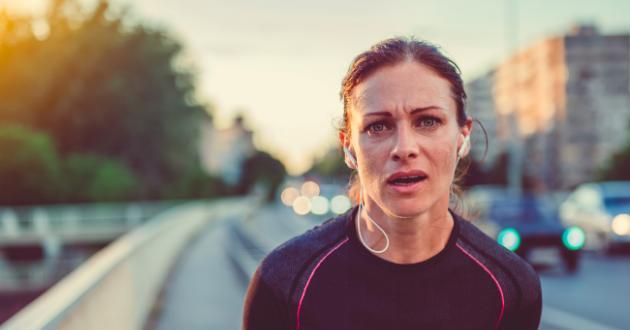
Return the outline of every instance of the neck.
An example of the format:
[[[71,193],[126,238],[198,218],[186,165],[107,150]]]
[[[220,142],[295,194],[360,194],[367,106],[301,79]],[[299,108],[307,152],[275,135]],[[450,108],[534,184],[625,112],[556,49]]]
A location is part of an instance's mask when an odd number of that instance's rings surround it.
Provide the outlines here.
[[[385,245],[385,236],[367,219],[368,215],[386,232],[390,242],[388,249],[378,256],[393,263],[405,264],[422,262],[434,256],[444,249],[448,241],[454,225],[454,220],[447,207],[440,207],[441,211],[430,210],[411,218],[392,218],[374,207],[363,208],[359,220],[359,229],[366,244],[373,249],[382,249]]]

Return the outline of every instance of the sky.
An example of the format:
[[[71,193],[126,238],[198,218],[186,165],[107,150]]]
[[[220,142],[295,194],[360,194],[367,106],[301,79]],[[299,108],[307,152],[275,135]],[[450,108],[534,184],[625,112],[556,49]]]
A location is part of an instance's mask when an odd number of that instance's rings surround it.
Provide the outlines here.
[[[226,128],[237,113],[244,114],[246,125],[255,132],[254,139],[256,146],[283,160],[292,174],[298,174],[308,168],[315,157],[322,154],[337,143],[336,129],[343,113],[339,94],[341,81],[352,59],[378,41],[395,36],[413,36],[438,44],[461,67],[464,80],[473,79],[499,63],[515,50],[526,46],[542,38],[564,33],[577,22],[595,23],[602,33],[630,33],[630,0],[527,0],[486,0],[482,1],[454,0],[427,1],[421,0],[358,1],[334,0],[111,0],[118,5],[129,6],[134,19],[166,29],[183,43],[186,49],[186,57],[198,71],[198,98],[212,106],[212,113],[218,126]],[[8,5],[16,10],[43,10],[48,0],[0,0],[0,6]]]

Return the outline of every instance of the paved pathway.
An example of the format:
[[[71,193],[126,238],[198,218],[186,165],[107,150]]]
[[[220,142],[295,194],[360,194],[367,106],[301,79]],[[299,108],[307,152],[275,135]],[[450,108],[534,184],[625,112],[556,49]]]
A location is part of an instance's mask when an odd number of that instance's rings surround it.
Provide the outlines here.
[[[231,263],[223,247],[228,236],[226,223],[217,223],[206,228],[184,253],[180,258],[164,290],[161,313],[158,317],[157,330],[184,329],[241,329],[241,309],[246,288],[241,279],[236,276]]]
[[[149,329],[167,330],[174,329],[240,329],[244,296],[249,279],[259,261],[259,255],[252,256],[241,240],[252,240],[254,246],[260,246],[260,250],[267,252],[272,248],[301,232],[315,225],[315,222],[296,216],[289,208],[277,205],[262,208],[257,213],[234,218],[222,219],[212,223],[192,242],[179,259],[163,291],[161,308],[153,325],[148,326]],[[239,230],[240,236],[234,233],[235,228]]]

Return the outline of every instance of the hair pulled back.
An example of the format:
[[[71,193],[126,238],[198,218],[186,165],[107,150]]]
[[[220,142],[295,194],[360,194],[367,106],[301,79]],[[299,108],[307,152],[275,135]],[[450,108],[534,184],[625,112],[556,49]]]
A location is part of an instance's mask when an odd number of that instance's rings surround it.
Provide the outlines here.
[[[414,61],[428,67],[441,77],[449,82],[452,97],[456,105],[458,126],[464,126],[468,118],[465,109],[466,94],[464,88],[459,67],[449,58],[442,53],[437,46],[425,41],[417,40],[413,38],[396,37],[382,41],[374,45],[368,50],[358,55],[352,62],[348,71],[342,81],[340,96],[343,103],[343,116],[340,130],[348,139],[351,135],[350,124],[351,109],[354,104],[353,92],[356,86],[367,79],[372,74],[379,69],[387,66],[391,66],[408,61]],[[357,179],[354,175],[350,182],[349,195],[354,202],[358,204],[359,196],[359,184]],[[459,180],[465,173],[458,164],[455,181]]]

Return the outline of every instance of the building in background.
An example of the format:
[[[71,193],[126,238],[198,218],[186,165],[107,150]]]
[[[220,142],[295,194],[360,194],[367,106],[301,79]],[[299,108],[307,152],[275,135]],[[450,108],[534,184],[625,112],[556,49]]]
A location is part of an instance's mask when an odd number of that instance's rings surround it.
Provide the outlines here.
[[[488,155],[488,160],[506,150],[512,158],[519,161],[520,175],[533,178],[537,186],[549,189],[569,189],[580,183],[594,179],[598,170],[613,153],[621,148],[627,138],[630,119],[630,35],[601,35],[593,25],[575,26],[567,35],[550,37],[524,49],[502,63],[491,72],[467,84],[471,95],[468,106],[471,115],[479,118],[489,131],[490,149],[497,148]],[[479,158],[479,149],[473,149],[473,157]],[[493,109],[494,117],[488,114],[489,109]]]
[[[203,124],[200,148],[201,161],[203,169],[209,174],[223,178],[224,182],[230,185],[235,185],[240,181],[242,166],[244,161],[255,153],[255,149],[253,143],[253,132],[245,128],[242,116],[236,117],[232,126],[226,129],[217,129],[214,125],[212,121],[208,120]]]
[[[465,89],[468,97],[467,108],[468,113],[472,114],[484,127],[479,127],[478,123],[473,123],[473,130],[471,134],[471,155],[475,160],[481,164],[482,168],[486,170],[492,167],[500,154],[506,150],[506,146],[504,144],[508,139],[499,137],[507,132],[497,132],[497,116],[492,93],[493,83],[494,71],[490,71],[482,76],[466,84]],[[487,136],[487,141],[484,133],[484,129]]]

